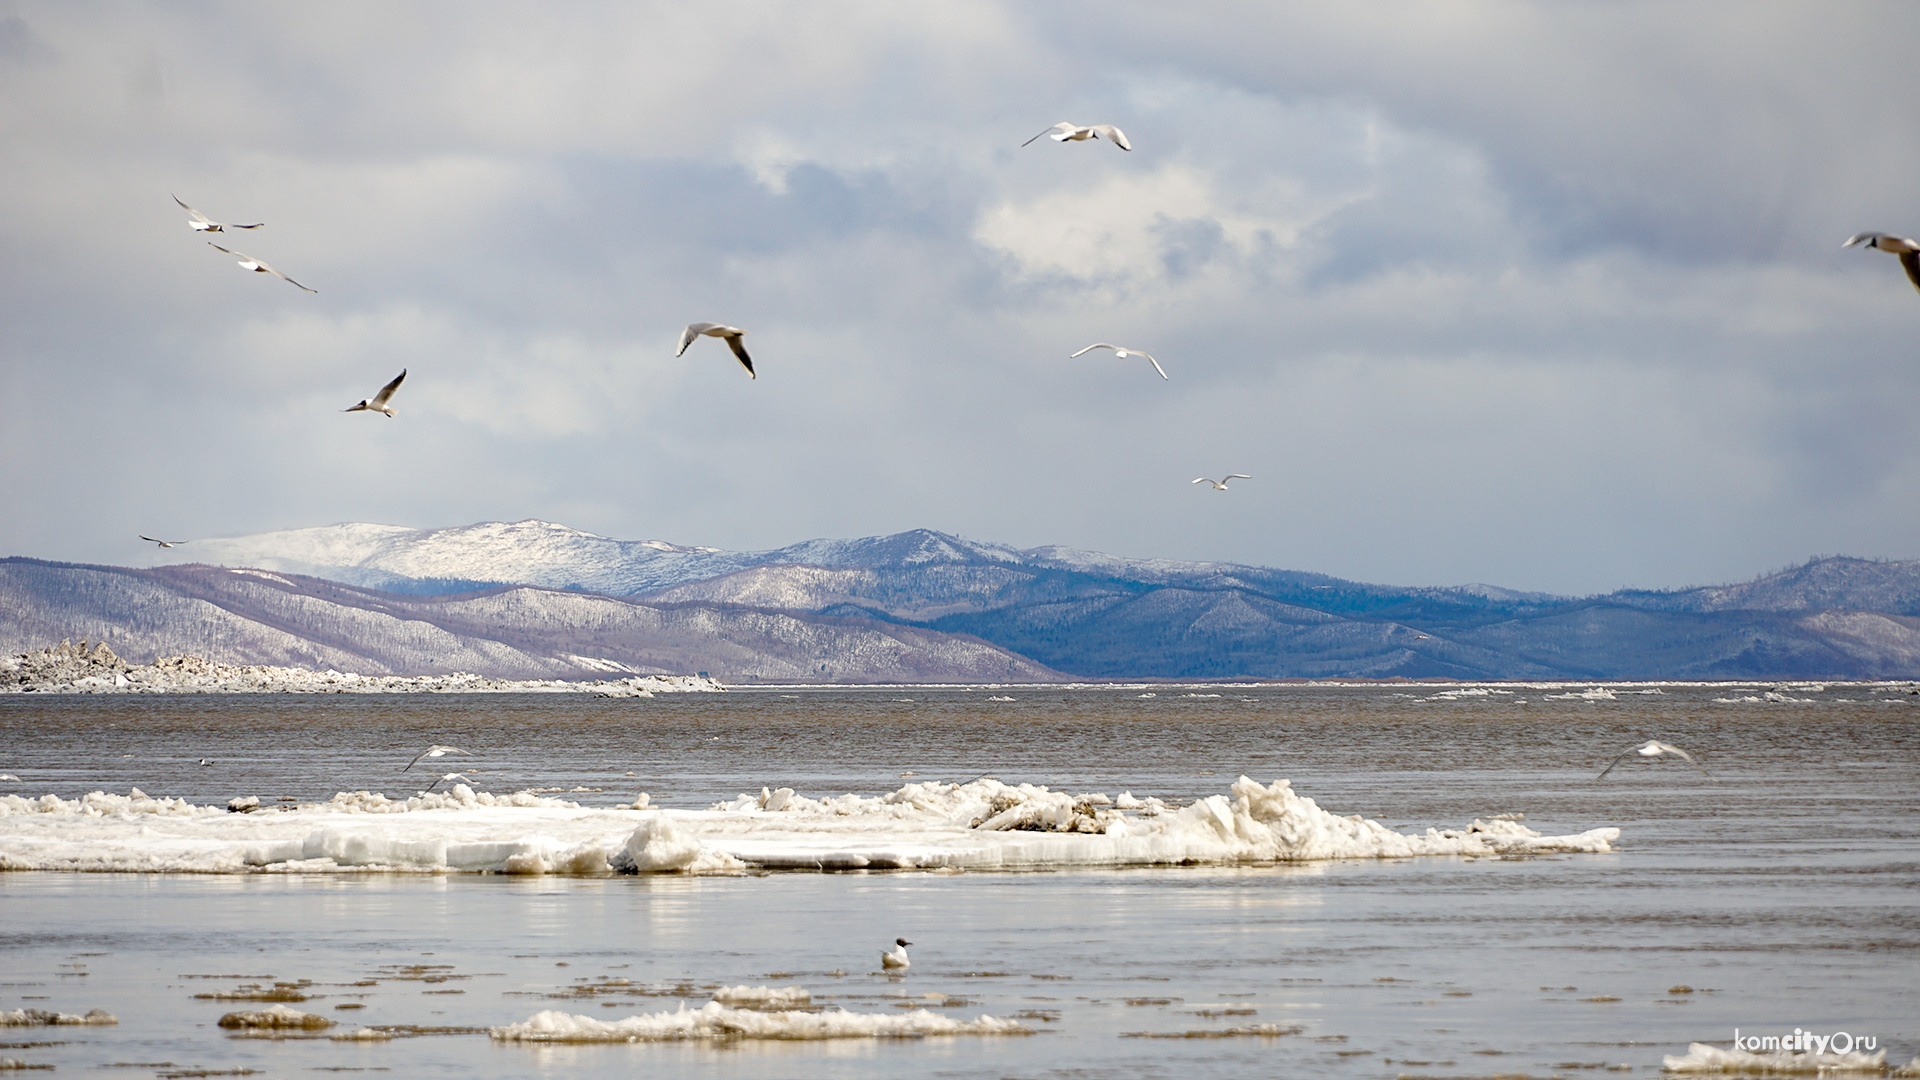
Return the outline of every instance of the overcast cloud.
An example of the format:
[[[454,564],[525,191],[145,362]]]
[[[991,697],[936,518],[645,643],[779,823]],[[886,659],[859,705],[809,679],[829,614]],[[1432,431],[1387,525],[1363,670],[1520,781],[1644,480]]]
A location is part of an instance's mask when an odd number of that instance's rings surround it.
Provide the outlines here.
[[[1920,556],[1920,299],[1891,256],[1839,246],[1855,230],[1920,233],[1920,71],[1898,58],[1920,35],[1920,6],[1892,3],[900,4],[507,4],[0,3],[0,373],[6,482],[0,553],[137,566],[182,555],[139,546],[135,533],[200,538],[359,520],[422,527],[538,517],[608,535],[745,549],[926,527],[1022,546],[1057,543],[1136,556],[1231,560],[1402,584],[1488,583],[1569,593],[1737,580],[1818,553]],[[268,225],[212,239],[268,260],[319,294],[240,270],[187,229],[173,193],[217,219]],[[672,357],[680,327],[698,319],[744,326],[761,378],[750,381],[716,339]],[[1059,119],[1120,125],[1135,145],[1019,143]],[[339,413],[406,367],[396,418]],[[1172,380],[1135,359],[1067,354],[1097,340],[1153,351]],[[1224,495],[1188,480],[1249,472]]]

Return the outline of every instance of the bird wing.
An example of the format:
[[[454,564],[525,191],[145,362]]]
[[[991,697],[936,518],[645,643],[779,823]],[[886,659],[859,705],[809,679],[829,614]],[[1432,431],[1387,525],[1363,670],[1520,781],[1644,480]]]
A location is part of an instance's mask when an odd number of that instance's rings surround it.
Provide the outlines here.
[[[1906,272],[1916,289],[1920,289],[1920,252],[1909,251],[1900,253],[1898,257]]]
[[[1169,379],[1164,370],[1158,363],[1156,359],[1149,354],[1141,352],[1137,354],[1146,357],[1163,379],[1163,380]]]
[[[1095,343],[1084,348],[1070,355],[1070,358],[1076,358],[1095,349],[1105,348],[1118,350],[1121,347],[1106,343]]]
[[[1655,742],[1654,744],[1663,752],[1674,754],[1688,762],[1710,779],[1714,779],[1694,757],[1685,750],[1669,744]]]
[[[1246,474],[1230,474],[1226,479],[1240,478],[1245,479],[1249,479],[1254,478]]]
[[[256,259],[260,268],[283,280],[311,293],[317,293],[317,291],[300,284],[270,265]]]
[[[757,379],[751,360],[738,333],[724,335],[731,350],[752,377]]]
[[[677,347],[676,356],[680,356],[701,333],[702,333],[716,324],[700,322],[690,324],[684,329]]]
[[[1063,131],[1071,131],[1076,126],[1069,122],[1063,121],[1050,126],[1023,143],[1022,147],[1029,145],[1034,141],[1053,132]]]
[[[433,752],[431,747],[428,751],[424,751],[409,762],[407,766],[403,767],[403,772],[410,770],[412,766]]]
[[[385,405],[406,377],[407,372],[404,368],[401,373],[388,383],[382,389],[372,400],[372,405],[376,407]]]
[[[1886,234],[1875,232],[1861,232],[1853,235],[1843,243],[1843,247],[1849,247],[1876,239]]]
[[[189,541],[168,541],[151,537],[141,534],[139,538],[143,540],[170,547],[187,543]]]
[[[1211,479],[1204,477],[1199,477],[1190,482],[1196,484],[1204,482],[1212,483]]]
[[[1129,152],[1132,148],[1124,133],[1116,127],[1111,125],[1095,125],[1092,129],[1095,133],[1108,139],[1120,148]]]
[[[224,253],[235,256],[242,260],[248,260],[250,257],[223,247],[210,241],[208,245]]]
[[[211,220],[191,206],[178,199],[177,194],[172,196],[178,205],[185,209],[194,220],[208,224],[214,224]]]
[[[1602,779],[1615,767],[1623,760],[1637,753],[1640,748],[1636,747],[1620,754],[1595,780]]]

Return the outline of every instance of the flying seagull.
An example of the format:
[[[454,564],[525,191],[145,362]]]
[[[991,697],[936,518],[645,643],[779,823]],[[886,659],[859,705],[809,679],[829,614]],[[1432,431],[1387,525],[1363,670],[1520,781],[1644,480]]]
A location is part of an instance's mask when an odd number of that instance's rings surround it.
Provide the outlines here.
[[[1088,346],[1071,355],[1070,358],[1076,358],[1095,349],[1112,349],[1120,359],[1135,355],[1147,358],[1163,379],[1168,378],[1164,370],[1152,356],[1144,352],[1106,343],[1098,343]]]
[[[458,781],[468,783],[472,783],[471,778],[462,773],[454,772],[445,774],[433,781],[426,790],[430,792],[439,782],[449,782]]]
[[[168,541],[150,537],[143,534],[139,538],[145,541],[156,543],[160,548],[170,548],[188,543],[190,541]]]
[[[1596,779],[1602,779],[1623,760],[1636,755],[1650,759],[1669,755],[1675,755],[1692,765],[1711,780],[1715,779],[1687,752],[1677,747],[1651,739],[1642,745],[1628,750],[1615,759]]]
[[[746,331],[722,324],[706,322],[690,323],[684,330],[679,340],[676,356],[681,356],[698,336],[711,336],[725,339],[733,353],[752,377],[757,378],[752,362],[740,338]]]
[[[890,971],[906,971],[910,966],[910,961],[905,948],[913,943],[903,938],[896,938],[895,944],[896,948],[881,954],[881,962],[883,969]]]
[[[1876,232],[1864,232],[1852,236],[1842,246],[1849,247],[1859,244],[1896,254],[1915,288],[1920,290],[1920,243],[1912,239]]]
[[[1023,148],[1041,137],[1050,135],[1056,142],[1081,141],[1104,137],[1120,148],[1129,152],[1132,148],[1124,133],[1115,126],[1105,124],[1086,126],[1080,126],[1068,121],[1062,121],[1050,127],[1023,143]]]
[[[244,269],[271,274],[310,293],[317,293],[317,291],[300,284],[263,261],[251,256],[222,247],[209,241],[209,245],[220,251],[236,257],[239,261],[239,265]]]
[[[450,753],[458,754],[466,756],[473,756],[468,752],[456,747],[437,744],[433,744],[409,762],[403,771],[408,771],[412,766],[425,758],[438,758]]]
[[[407,372],[404,368],[401,373],[388,383],[370,400],[364,399],[342,411],[374,411],[382,413],[391,418],[395,415],[395,410],[387,403],[406,377]]]
[[[224,232],[227,228],[244,229],[253,229],[261,227],[264,223],[258,223],[247,225],[217,222],[213,221],[197,210],[182,201],[176,195],[172,198],[190,214],[189,226],[195,232]]]
[[[1228,491],[1228,481],[1235,478],[1244,479],[1251,479],[1252,477],[1246,474],[1230,474],[1218,482],[1205,477],[1197,478],[1190,483],[1197,484],[1205,482],[1211,484],[1216,491]]]

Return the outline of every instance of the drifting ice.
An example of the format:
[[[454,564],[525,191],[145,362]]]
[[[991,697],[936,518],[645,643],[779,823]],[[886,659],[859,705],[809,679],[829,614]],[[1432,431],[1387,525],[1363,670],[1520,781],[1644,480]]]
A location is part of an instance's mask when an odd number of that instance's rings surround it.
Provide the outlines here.
[[[1708,1044],[1690,1043],[1687,1055],[1664,1055],[1663,1071],[1677,1073],[1767,1074],[1780,1075],[1824,1075],[1836,1073],[1858,1073],[1881,1074],[1887,1072],[1885,1048],[1870,1054],[1856,1051],[1842,1054],[1786,1051],[1752,1052],[1736,1049],[1722,1049]]]
[[[733,1008],[715,1001],[697,1009],[641,1014],[614,1021],[544,1010],[524,1022],[490,1029],[491,1038],[502,1041],[591,1043],[731,1039],[812,1040],[859,1038],[912,1038],[940,1035],[1025,1035],[1033,1032],[1019,1022],[984,1015],[972,1021],[958,1020],[920,1009],[894,1014],[867,1014],[834,1009],[820,1012],[782,1011],[769,1012]]]
[[[451,790],[400,800],[369,792],[342,793],[329,802],[240,812],[132,791],[126,797],[98,792],[73,800],[0,795],[0,870],[166,871],[215,873],[368,871],[563,874],[875,869],[1034,869],[1166,865],[1211,865],[1447,855],[1487,855],[1611,851],[1616,827],[1550,837],[1512,820],[1477,820],[1466,827],[1403,835],[1367,818],[1330,814],[1280,780],[1267,786],[1242,776],[1229,790],[1178,808],[1153,798],[1070,793],[985,778],[963,784],[915,782],[878,797],[808,798],[784,788],[745,796],[698,812],[644,807],[591,808],[521,792],[497,797],[457,783]]]

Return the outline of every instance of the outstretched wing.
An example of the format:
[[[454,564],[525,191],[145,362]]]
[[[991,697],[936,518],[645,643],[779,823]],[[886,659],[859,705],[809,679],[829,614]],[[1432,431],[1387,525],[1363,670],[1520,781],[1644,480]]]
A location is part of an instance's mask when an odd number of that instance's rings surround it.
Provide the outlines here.
[[[1900,252],[1899,259],[1916,289],[1920,289],[1920,252]]]
[[[1240,478],[1243,479],[1249,479],[1254,478],[1246,474],[1230,474],[1226,479]]]
[[[386,404],[407,376],[407,372],[404,368],[401,373],[388,383],[382,389],[372,400],[372,405],[377,408]]]
[[[677,347],[676,356],[683,355],[685,351],[696,338],[707,330],[713,328],[716,324],[704,322],[696,322],[688,325],[683,331]]]
[[[1888,234],[1871,232],[1856,233],[1843,243],[1843,247],[1849,247],[1875,240]]]
[[[1107,343],[1095,343],[1084,348],[1070,355],[1070,358],[1076,358],[1095,349],[1112,349],[1117,351],[1120,347]]]
[[[1076,126],[1069,122],[1063,121],[1050,126],[1023,143],[1022,148],[1042,137],[1055,132],[1071,131]]]
[[[1715,779],[1693,756],[1683,749],[1668,744],[1655,742],[1655,744],[1662,751],[1676,755],[1686,761],[1711,780]]]
[[[724,336],[731,350],[749,373],[750,377],[757,378],[752,362],[746,350],[739,334],[732,334]]]
[[[1204,477],[1199,477],[1190,482],[1196,484],[1204,482],[1212,483],[1211,479]]]
[[[1618,756],[1595,780],[1602,779],[1615,767],[1623,760],[1638,753],[1638,748],[1636,747],[1625,752]]]
[[[1164,370],[1158,363],[1156,359],[1149,354],[1142,352],[1136,354],[1147,358],[1154,368],[1164,380],[1169,379]]]
[[[1095,125],[1092,129],[1096,134],[1106,138],[1122,149],[1130,152],[1132,148],[1124,133],[1116,127],[1111,125]]]
[[[209,246],[213,247],[217,250],[243,260],[249,260],[250,257],[223,247],[208,240]]]
[[[206,224],[214,224],[212,221],[199,211],[178,199],[177,195],[172,195],[177,204],[187,211],[193,220]]]
[[[311,293],[317,293],[317,291],[300,284],[270,265],[255,259],[260,268],[285,281]]]

